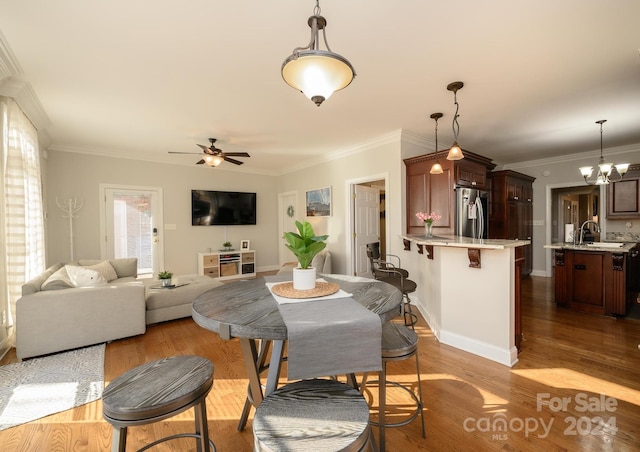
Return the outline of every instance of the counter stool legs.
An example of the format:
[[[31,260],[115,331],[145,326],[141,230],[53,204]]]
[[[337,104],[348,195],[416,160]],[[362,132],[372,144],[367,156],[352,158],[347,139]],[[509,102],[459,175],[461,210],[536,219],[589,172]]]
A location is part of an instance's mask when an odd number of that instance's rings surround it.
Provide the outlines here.
[[[401,306],[401,313],[405,326],[410,326],[413,330],[415,325],[418,319],[417,315],[412,312],[412,308],[411,301],[408,294],[403,294],[403,300]]]
[[[418,342],[417,334],[406,326],[395,323],[388,323],[383,325],[382,332],[382,369],[378,374],[378,380],[370,382],[378,384],[379,411],[378,422],[370,421],[370,425],[379,427],[379,435],[380,451],[385,452],[385,432],[387,427],[400,427],[409,424],[419,416],[421,417],[422,437],[426,438],[423,409],[424,410],[421,384],[420,369],[417,346]],[[401,389],[411,396],[415,404],[415,409],[407,419],[396,422],[387,422],[386,415],[387,385]],[[415,355],[417,386],[417,394],[408,387],[397,382],[389,381],[387,377],[387,363],[393,361],[401,361],[407,359]],[[367,374],[365,374],[360,388],[361,392],[365,392],[367,381]]]

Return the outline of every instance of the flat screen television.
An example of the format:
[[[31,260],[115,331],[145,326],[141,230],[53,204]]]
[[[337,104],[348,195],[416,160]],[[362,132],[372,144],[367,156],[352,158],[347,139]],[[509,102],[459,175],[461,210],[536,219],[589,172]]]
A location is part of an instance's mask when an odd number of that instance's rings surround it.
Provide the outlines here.
[[[256,225],[256,193],[200,190],[192,190],[192,225]]]

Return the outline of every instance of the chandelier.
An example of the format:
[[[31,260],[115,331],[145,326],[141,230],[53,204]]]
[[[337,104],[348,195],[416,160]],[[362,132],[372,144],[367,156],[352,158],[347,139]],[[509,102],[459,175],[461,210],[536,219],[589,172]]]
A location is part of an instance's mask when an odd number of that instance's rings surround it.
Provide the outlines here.
[[[453,119],[452,123],[452,127],[454,135],[454,142],[447,155],[447,160],[459,160],[464,158],[462,150],[458,144],[457,141],[459,130],[458,115],[459,105],[457,99],[457,91],[463,87],[464,83],[460,81],[450,83],[447,87],[448,91],[453,91],[454,95],[454,102],[456,109]]]
[[[308,24],[311,29],[311,38],[309,44],[305,47],[298,47],[294,49],[292,54],[283,62],[281,70],[282,76],[285,82],[292,87],[300,91],[318,106],[326,100],[336,91],[343,89],[351,83],[356,74],[354,68],[348,60],[340,55],[332,52],[327,42],[325,29],[327,24],[326,19],[321,14],[318,0],[316,0],[313,16],[309,17]],[[326,50],[320,49],[319,31],[322,31],[322,37]]]
[[[579,169],[585,181],[589,185],[604,185],[621,181],[630,164],[626,163],[618,164],[606,163],[603,156],[603,124],[608,120],[599,120],[595,123],[600,125],[600,157],[598,165],[598,170],[594,178],[590,179],[593,173],[594,168],[591,166],[580,167]]]
[[[437,133],[438,127],[438,120],[444,115],[441,113],[433,113],[429,117],[435,120],[435,148],[434,155],[437,156],[438,148],[438,137]],[[430,171],[430,174],[443,174],[443,169],[438,159],[436,163],[434,163]]]

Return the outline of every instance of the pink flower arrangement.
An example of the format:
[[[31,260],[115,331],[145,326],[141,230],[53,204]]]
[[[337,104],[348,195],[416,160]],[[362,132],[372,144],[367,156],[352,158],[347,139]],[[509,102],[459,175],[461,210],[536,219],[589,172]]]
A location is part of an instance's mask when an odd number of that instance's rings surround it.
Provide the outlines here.
[[[432,212],[428,214],[424,212],[418,212],[417,214],[416,212],[416,217],[425,223],[430,224],[441,219],[441,215],[439,215],[434,212]]]

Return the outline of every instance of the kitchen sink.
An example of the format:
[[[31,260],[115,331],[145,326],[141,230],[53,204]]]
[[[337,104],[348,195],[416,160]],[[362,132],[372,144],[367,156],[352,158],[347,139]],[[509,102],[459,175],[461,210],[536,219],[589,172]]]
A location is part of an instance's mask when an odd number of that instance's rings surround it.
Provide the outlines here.
[[[593,242],[591,243],[587,243],[586,245],[587,247],[608,248],[618,248],[623,247],[624,243],[602,242]]]

